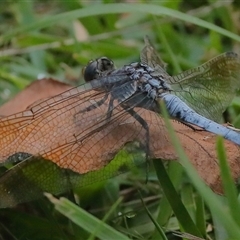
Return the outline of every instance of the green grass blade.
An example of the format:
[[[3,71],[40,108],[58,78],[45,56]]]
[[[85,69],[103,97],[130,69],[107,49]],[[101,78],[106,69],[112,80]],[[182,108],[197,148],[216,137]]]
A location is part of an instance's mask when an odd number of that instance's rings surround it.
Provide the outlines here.
[[[157,175],[163,189],[164,193],[166,196],[178,220],[186,232],[187,232],[196,236],[201,237],[200,231],[198,229],[191,218],[183,204],[171,181],[169,178],[167,173],[161,160],[157,159],[153,160],[154,166],[156,170]]]
[[[220,168],[224,191],[225,195],[226,195],[231,214],[235,220],[238,225],[240,226],[240,206],[237,197],[237,193],[236,189],[227,161],[226,153],[224,148],[223,139],[224,138],[219,137],[217,143],[217,150]]]
[[[175,70],[177,71],[175,72],[181,72],[181,70],[182,70],[178,61],[178,57],[177,59],[176,56],[170,46],[169,42],[166,37],[164,31],[162,27],[158,25],[157,24],[156,18],[154,18],[154,22],[158,31],[158,35],[161,43],[162,44],[164,49],[166,49],[166,51],[170,58]]]
[[[0,77],[12,83],[16,86],[21,89],[25,87],[29,84],[29,81],[25,79],[18,76],[16,76],[13,74],[9,73],[9,71],[6,71],[2,69],[0,69]]]
[[[159,234],[158,239],[161,240],[167,240],[167,238],[162,228],[155,219],[152,215],[150,211],[149,211],[142,198],[142,196],[140,196],[141,198],[142,203],[147,213],[147,214],[155,226],[157,231],[158,231]]]
[[[223,225],[226,229],[229,235],[230,236],[235,239],[240,239],[240,230],[238,225],[233,218],[229,213],[230,213],[229,209],[224,206],[218,199],[216,195],[210,190],[199,176],[197,172],[190,162],[181,146],[179,141],[177,137],[169,120],[167,112],[164,103],[160,102],[162,113],[163,114],[166,126],[169,132],[170,137],[176,152],[179,158],[180,163],[184,166],[186,172],[192,181],[192,182],[195,187],[199,192],[211,210],[215,213],[219,220]]]
[[[226,30],[225,29],[213,24],[196,17],[183,13],[179,11],[168,8],[162,6],[149,4],[130,4],[120,3],[118,4],[107,4],[103,5],[99,4],[90,6],[85,8],[71,11],[48,17],[45,18],[25,26],[16,28],[8,33],[2,35],[0,41],[7,41],[19,34],[25,32],[39,29],[56,24],[62,21],[66,22],[74,20],[74,19],[106,14],[129,13],[133,13],[150,14],[158,16],[166,16],[174,18],[197,25],[207,29],[215,31],[219,33],[240,42],[240,38],[238,35]]]
[[[195,218],[196,208],[195,203],[193,187],[191,184],[183,184],[181,191],[181,198],[183,203],[192,219],[196,225]]]
[[[183,170],[182,166],[177,162],[175,161],[171,161],[168,165],[168,175],[175,188],[175,189],[179,189],[179,186],[181,183],[182,176]],[[159,214],[157,219],[160,225],[166,225],[168,221],[172,214],[172,210],[166,197],[166,195],[164,195],[159,205],[159,210],[160,208]]]
[[[172,210],[171,206],[168,201],[166,195],[163,195],[162,199],[160,200],[159,207],[159,211],[156,222],[157,221],[161,226],[167,226],[170,218],[172,215],[173,210]],[[177,189],[178,190],[181,183],[183,170],[182,166],[176,161],[170,161],[172,162],[168,163],[168,167],[167,172],[168,170],[168,175],[176,190]],[[159,232],[157,231],[156,230],[152,237],[152,239],[159,239]]]
[[[106,221],[116,209],[117,207],[122,201],[123,200],[122,197],[118,199],[111,207],[105,215],[103,219],[102,218],[102,223],[106,222]],[[97,235],[98,230],[100,230],[102,225],[98,225],[92,233],[88,239],[89,240],[94,240],[96,235]]]
[[[106,240],[109,239],[109,240],[114,239],[130,239],[114,229],[108,225],[87,212],[71,202],[65,198],[60,198],[60,200],[59,200],[55,198],[50,194],[46,194],[50,201],[54,204],[56,209],[76,224],[84,229],[90,233],[95,233],[95,237]]]
[[[204,202],[201,196],[197,195],[195,200],[196,204],[196,224],[198,227],[198,228],[203,236],[206,237],[207,232],[206,227],[207,225],[205,219],[205,215]]]

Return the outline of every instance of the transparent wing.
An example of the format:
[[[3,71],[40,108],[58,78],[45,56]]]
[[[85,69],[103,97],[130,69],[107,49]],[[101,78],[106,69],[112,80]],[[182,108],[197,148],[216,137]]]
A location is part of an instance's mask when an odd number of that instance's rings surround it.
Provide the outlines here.
[[[170,77],[166,71],[166,63],[164,63],[151,43],[148,37],[149,36],[145,36],[144,41],[145,41],[145,45],[140,54],[141,63],[145,64],[149,66],[155,70],[155,74],[159,75],[164,75],[166,79],[166,80]]]
[[[34,199],[40,196],[43,191],[49,191],[57,194],[65,191],[69,187],[86,185],[94,182],[114,176],[143,162],[138,157],[130,156],[127,161],[126,154],[123,153],[116,155],[124,146],[128,142],[138,141],[142,147],[146,145],[146,129],[131,115],[126,110],[131,109],[140,104],[143,107],[150,108],[154,101],[139,93],[122,102],[127,108],[123,109],[116,99],[112,102],[111,115],[109,119],[109,105],[111,94],[104,91],[91,89],[90,83],[67,91],[37,104],[33,105],[31,109],[5,118],[0,119],[0,160],[3,164],[7,161],[21,160],[25,156],[33,155],[22,161],[11,169],[0,178],[0,206],[7,206]],[[125,79],[125,84],[118,86],[115,97],[117,92],[128,91],[125,89],[132,88]],[[69,174],[63,176],[62,168],[81,174],[77,179],[76,175]],[[141,107],[135,110],[140,116],[143,111]],[[104,98],[108,94],[106,101],[99,105],[100,100]],[[157,120],[158,116],[154,114],[155,120],[149,118],[149,123]],[[43,159],[51,160],[49,164],[45,164]],[[121,74],[117,76],[111,76],[114,82],[116,77],[120,78]],[[104,169],[104,171],[99,173],[94,172],[100,169]],[[114,157],[117,164],[111,164]],[[24,191],[29,191],[29,197]],[[61,179],[60,184],[56,179]],[[164,144],[168,142],[165,138]],[[17,187],[17,182],[21,182]]]
[[[185,102],[198,113],[206,117],[215,121],[219,121],[223,112],[224,112],[229,105],[236,94],[236,90],[240,89],[240,61],[239,56],[235,53],[231,52],[227,52],[216,57],[212,59],[206,63],[198,67],[184,72],[172,77],[171,79],[171,85],[174,90],[174,94],[181,98]]]
[[[172,77],[167,74],[165,70],[165,64],[158,55],[157,51],[154,48],[147,37],[145,39],[145,46],[141,53],[141,61],[151,67],[155,70],[155,75],[162,75],[165,79],[165,81],[169,83],[173,89],[173,93],[179,97],[194,110],[200,114],[214,121],[219,121],[223,112],[224,112],[236,94],[236,90],[240,89],[240,58],[236,53],[230,52],[222,54],[202,65],[198,67],[191,69]]]

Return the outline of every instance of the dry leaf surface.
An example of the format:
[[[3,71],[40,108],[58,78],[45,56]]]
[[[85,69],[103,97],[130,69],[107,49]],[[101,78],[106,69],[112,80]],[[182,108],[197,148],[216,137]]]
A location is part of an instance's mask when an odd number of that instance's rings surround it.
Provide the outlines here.
[[[132,117],[127,114],[122,114],[121,109],[116,108],[110,121],[106,122],[107,103],[90,111],[85,111],[93,102],[102,99],[103,95],[93,90],[87,90],[80,87],[76,88],[58,82],[52,79],[45,79],[43,80],[34,82],[12,100],[0,107],[0,115],[10,115],[1,119],[0,124],[0,161],[3,162],[10,156],[18,152],[26,152],[35,155],[40,155],[56,163],[61,167],[67,168],[80,173],[84,173],[98,169],[108,164],[115,155],[127,142],[136,141],[140,142],[144,145],[146,138],[146,132],[138,122]],[[217,159],[216,152],[216,135],[203,131],[194,131],[188,127],[182,124],[172,120],[172,123],[184,149],[190,160],[206,183],[215,191],[220,193],[222,191]],[[150,132],[150,154],[152,158],[159,158],[167,160],[177,160],[178,157],[173,148],[163,121],[159,116],[153,112],[142,109],[136,109],[137,113],[148,123]],[[230,141],[225,140],[225,146],[230,167],[235,180],[239,177],[240,170],[239,147]]]

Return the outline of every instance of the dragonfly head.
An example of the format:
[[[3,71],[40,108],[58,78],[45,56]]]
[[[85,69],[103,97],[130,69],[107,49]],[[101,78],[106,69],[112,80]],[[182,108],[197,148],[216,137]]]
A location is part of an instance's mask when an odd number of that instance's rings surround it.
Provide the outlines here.
[[[100,77],[105,76],[111,71],[115,69],[115,68],[114,64],[112,60],[106,57],[101,57],[95,60],[91,60],[88,64],[83,70],[83,73],[85,81],[88,82],[94,79],[98,79]]]

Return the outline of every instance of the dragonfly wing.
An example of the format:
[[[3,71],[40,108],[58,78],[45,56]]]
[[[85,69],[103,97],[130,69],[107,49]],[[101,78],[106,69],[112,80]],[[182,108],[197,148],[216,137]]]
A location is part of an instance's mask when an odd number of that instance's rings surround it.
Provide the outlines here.
[[[180,98],[188,105],[198,113],[210,119],[215,121],[219,121],[223,112],[224,112],[231,102],[233,98],[236,94],[236,90],[240,89],[240,60],[239,56],[235,53],[231,52],[227,52],[214,58],[206,63],[196,68],[191,69],[179,74],[174,76],[170,79],[171,83],[171,86],[174,90],[174,94]]]
[[[33,157],[28,158],[11,168],[0,177],[0,192],[1,196],[0,201],[0,208],[12,207],[18,204],[36,199],[42,197],[44,192],[49,192],[53,194],[60,194],[69,190],[68,185],[69,187],[68,176],[66,170],[59,167],[53,162],[44,160],[42,157]]]
[[[15,166],[0,178],[0,186],[1,196],[5,194],[0,206],[4,206],[12,199],[20,198],[18,202],[34,199],[38,197],[44,191],[56,193],[64,192],[68,186],[80,186],[85,185],[114,176],[117,174],[142,163],[141,158],[132,155],[126,160],[126,153],[116,154],[124,147],[127,142],[138,141],[142,147],[146,142],[146,129],[132,116],[124,109],[120,106],[123,104],[130,109],[139,106],[144,107],[136,109],[137,113],[141,115],[145,108],[150,108],[153,101],[146,96],[140,96],[136,95],[120,102],[116,99],[113,99],[113,103],[111,117],[108,119],[109,103],[112,95],[119,99],[123,94],[132,92],[132,80],[128,83],[127,78],[124,78],[124,84],[120,84],[110,92],[101,91],[102,85],[90,82],[86,85],[71,89],[61,94],[45,100],[39,103],[32,105],[32,108],[20,113],[0,119],[0,161],[3,165],[7,159],[10,161],[21,160],[25,156],[33,155]],[[62,179],[59,186],[64,185],[59,188],[51,184],[58,181],[53,181],[51,177],[47,178],[46,174],[37,174],[41,168],[47,175]],[[80,178],[72,178],[71,175],[63,176],[64,172],[60,171],[62,168],[71,170],[76,173],[81,173]],[[26,181],[22,181],[22,188],[15,189],[17,184],[12,178],[25,175],[27,176]],[[21,191],[25,191],[24,187],[28,189],[34,186],[36,190],[33,197],[21,194]],[[109,92],[107,100],[97,107],[90,108],[106,96]],[[47,159],[51,166],[46,165],[48,170],[44,170],[45,166],[42,159]],[[117,76],[111,76],[115,82],[120,78],[120,74]],[[150,123],[159,119],[155,114],[155,120],[149,119]],[[96,86],[96,90],[91,89],[92,84]],[[101,169],[105,170],[98,173],[95,172]],[[115,156],[116,164],[112,164]],[[164,143],[169,142],[164,139]]]
[[[32,156],[18,163],[18,164],[11,168],[0,177],[0,192],[1,196],[0,201],[0,208],[12,207],[18,204],[34,200],[43,197],[43,192],[48,192],[57,195],[69,192],[71,189],[76,190],[91,183],[107,179],[129,170],[137,169],[141,164],[145,163],[145,158],[140,148],[137,148],[133,145],[130,150],[129,146],[120,151],[112,161],[107,165],[96,171],[90,171],[84,174],[80,174],[69,169],[61,168],[55,163],[38,156]]]
[[[154,74],[159,75],[164,75],[166,79],[166,82],[169,77],[169,76],[166,71],[166,68],[167,64],[163,62],[163,61],[158,54],[156,50],[149,40],[148,36],[145,36],[144,41],[145,41],[145,45],[141,52],[140,56],[141,62],[142,63],[149,66],[156,71],[155,72]]]

